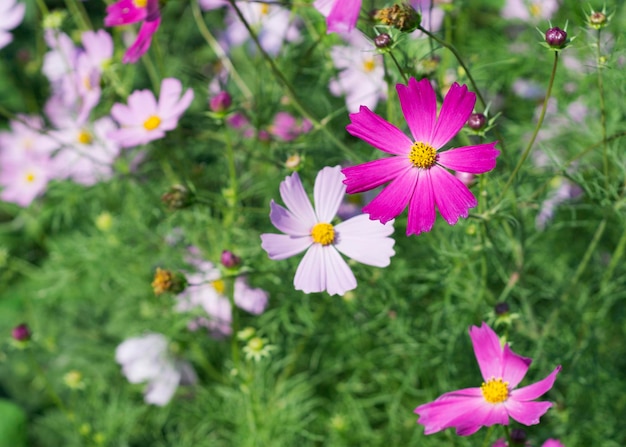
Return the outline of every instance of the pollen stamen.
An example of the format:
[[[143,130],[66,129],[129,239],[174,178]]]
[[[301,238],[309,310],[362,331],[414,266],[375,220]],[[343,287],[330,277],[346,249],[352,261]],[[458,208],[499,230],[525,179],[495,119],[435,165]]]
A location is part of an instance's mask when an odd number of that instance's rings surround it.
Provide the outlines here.
[[[482,384],[481,389],[484,398],[487,402],[492,403],[499,403],[503,402],[508,399],[509,393],[508,386],[509,382],[505,382],[500,378],[497,379],[493,378],[492,379]]]
[[[325,246],[333,243],[335,238],[335,231],[333,225],[326,223],[318,223],[311,229],[311,236],[314,242]]]
[[[428,169],[432,167],[435,163],[437,158],[437,153],[435,148],[428,144],[421,142],[415,142],[411,147],[409,155],[409,159],[414,167],[418,167],[424,169]]]
[[[143,125],[146,130],[150,131],[155,129],[159,127],[161,120],[158,116],[154,115],[152,115],[145,121]]]

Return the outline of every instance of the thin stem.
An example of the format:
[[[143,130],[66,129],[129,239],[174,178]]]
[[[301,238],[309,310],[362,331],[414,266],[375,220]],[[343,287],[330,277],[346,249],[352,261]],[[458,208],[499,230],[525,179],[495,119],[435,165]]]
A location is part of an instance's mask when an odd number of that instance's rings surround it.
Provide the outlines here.
[[[46,5],[44,0],[37,0],[37,4],[42,14],[42,16],[45,16],[49,14],[49,11]]]
[[[615,269],[620,262],[626,248],[626,226],[624,230],[612,255],[609,263],[602,278],[601,282],[600,291],[604,290],[607,286],[612,276]]]
[[[80,26],[82,27],[84,31],[94,29],[87,14],[83,6],[79,4],[76,0],[65,0],[66,5],[75,17],[77,17],[77,22],[80,22]]]
[[[507,439],[508,446],[513,446],[509,428],[508,425],[503,425],[504,430],[506,439]]]
[[[225,284],[227,288],[227,294],[231,307],[232,321],[231,325],[232,329],[231,342],[231,349],[232,357],[235,369],[239,370],[240,362],[240,356],[239,343],[237,338],[237,334],[239,331],[239,313],[234,298],[234,278],[225,279]]]
[[[485,438],[483,442],[482,447],[487,447],[491,438],[492,433],[495,426],[496,425],[492,425],[491,427],[490,425],[485,436]]]
[[[228,231],[232,226],[237,215],[238,201],[238,180],[235,161],[235,157],[233,145],[228,131],[227,129],[224,133],[226,144],[226,153],[228,168],[230,188],[229,195],[227,198],[228,213],[227,211],[224,221],[224,226],[227,230],[225,234],[230,235],[230,231]],[[231,241],[227,241],[227,245],[229,245]]]
[[[252,99],[253,95],[247,85],[243,80],[232,62],[220,44],[207,27],[202,15],[198,2],[192,0],[191,6],[194,19],[201,34],[212,49],[224,67],[225,67],[244,96],[248,101]]]
[[[601,46],[600,42],[601,38],[601,29],[598,29],[596,46],[597,68],[597,78],[599,94],[600,117],[602,133],[603,151],[603,168],[606,188],[609,189],[609,173],[608,150],[607,138],[606,117],[603,82],[601,58],[602,58],[601,51]]]
[[[395,56],[392,51],[390,51],[387,53],[390,56],[404,80],[407,83],[407,85],[409,80],[407,76],[404,72]]]
[[[538,121],[534,131],[520,159],[514,169],[509,179],[503,188],[496,203],[501,201],[511,185],[512,185],[517,175],[523,164],[530,154],[532,148],[544,120],[549,100],[556,75],[556,72],[558,64],[558,52],[554,51],[555,56],[552,70],[546,94]]]
[[[228,0],[231,6],[237,15],[240,21],[243,23],[265,61],[266,61],[275,77],[282,83],[286,90],[287,95],[299,113],[310,121],[316,129],[320,129],[340,150],[342,150],[345,156],[351,159],[353,155],[352,151],[306,109],[297,96],[294,88],[289,81],[278,67],[271,56],[263,49],[257,35],[245,18],[234,0]]]

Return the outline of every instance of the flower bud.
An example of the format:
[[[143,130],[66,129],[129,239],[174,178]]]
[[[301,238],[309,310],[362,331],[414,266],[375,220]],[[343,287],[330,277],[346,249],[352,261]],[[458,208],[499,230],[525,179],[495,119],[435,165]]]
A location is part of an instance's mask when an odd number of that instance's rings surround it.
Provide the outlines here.
[[[166,270],[157,267],[153,281],[151,284],[154,292],[157,296],[167,292],[177,294],[183,291],[187,285],[187,281],[184,275]]]
[[[232,104],[232,99],[229,93],[225,91],[221,91],[214,96],[209,100],[209,105],[211,110],[216,113],[223,113],[227,111]]]
[[[421,22],[421,15],[407,3],[403,3],[403,4],[377,10],[374,14],[374,19],[379,21],[385,25],[394,27],[404,32],[411,32],[418,28]]]
[[[587,18],[587,23],[590,27],[595,29],[599,29],[603,28],[608,25],[610,17],[607,17],[606,10],[600,11],[592,11]]]
[[[496,304],[494,310],[496,315],[498,316],[502,316],[508,314],[510,310],[510,306],[505,302],[501,302]]]
[[[30,340],[31,336],[31,333],[29,327],[25,324],[24,323],[19,325],[12,329],[12,338],[17,341],[20,342],[24,342]]]
[[[563,48],[567,41],[567,32],[557,27],[554,27],[547,30],[545,34],[545,40],[548,45],[552,48],[557,48],[555,49]]]
[[[525,430],[521,429],[517,428],[519,429],[514,429],[511,431],[511,435],[510,437],[512,446],[510,447],[517,446],[524,446],[526,441],[527,437]]]
[[[386,33],[381,33],[381,34],[375,37],[374,39],[374,43],[377,48],[382,49],[387,48],[392,44],[392,40],[390,35]]]
[[[476,131],[480,130],[484,128],[487,122],[487,120],[484,114],[480,113],[472,113],[468,119],[467,124],[472,130],[476,130]]]
[[[168,206],[169,210],[182,209],[188,206],[193,202],[191,193],[185,186],[178,184],[172,186],[168,191],[161,196],[161,201]]]
[[[225,267],[230,269],[238,267],[241,263],[241,258],[237,256],[232,252],[228,250],[223,250],[221,254],[220,263]]]

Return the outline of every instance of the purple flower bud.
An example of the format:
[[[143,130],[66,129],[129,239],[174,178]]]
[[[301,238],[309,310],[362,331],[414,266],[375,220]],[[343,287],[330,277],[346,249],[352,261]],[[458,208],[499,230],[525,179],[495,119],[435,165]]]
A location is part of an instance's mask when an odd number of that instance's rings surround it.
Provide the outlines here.
[[[235,255],[235,254],[228,250],[223,250],[221,256],[220,261],[223,266],[227,268],[234,268],[239,266],[241,262],[241,258]]]
[[[14,340],[22,342],[30,340],[31,336],[31,333],[29,327],[25,324],[21,324],[12,329],[12,337]]]
[[[525,430],[521,429],[513,429],[511,432],[511,440],[512,446],[524,446],[527,436]]]
[[[565,44],[567,40],[567,33],[563,30],[557,27],[553,27],[546,31],[545,38],[546,42],[550,47],[555,48],[562,48]]]
[[[225,91],[221,91],[211,98],[210,97],[209,105],[211,110],[216,113],[223,113],[229,109],[232,104],[232,99],[229,93]]]
[[[386,33],[382,33],[374,38],[374,43],[377,48],[381,49],[386,48],[390,46],[392,42],[391,36],[390,35]]]
[[[505,302],[500,302],[495,305],[495,311],[496,315],[500,316],[504,315],[508,313],[510,309],[509,305]]]
[[[467,123],[468,126],[472,129],[477,131],[483,129],[485,126],[487,122],[485,115],[481,113],[472,113],[469,117]]]

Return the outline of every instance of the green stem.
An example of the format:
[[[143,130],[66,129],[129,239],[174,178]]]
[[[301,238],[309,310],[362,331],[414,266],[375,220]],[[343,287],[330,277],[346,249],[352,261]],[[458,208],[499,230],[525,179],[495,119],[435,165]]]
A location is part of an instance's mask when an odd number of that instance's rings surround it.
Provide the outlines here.
[[[44,0],[37,0],[37,4],[39,8],[42,15],[43,16],[45,16],[49,14],[49,11],[46,5]]]
[[[239,313],[234,298],[234,278],[229,278],[224,280],[227,291],[227,296],[229,300],[231,308],[232,320],[231,325],[232,329],[231,342],[231,350],[234,367],[238,372],[240,364],[240,354],[239,343],[237,338],[237,334],[239,331]]]
[[[609,173],[608,150],[607,138],[606,119],[606,114],[604,96],[603,79],[601,61],[601,46],[600,42],[601,36],[601,29],[598,29],[596,46],[597,68],[597,78],[599,94],[600,117],[602,133],[603,153],[603,168],[605,180],[605,186],[608,192],[609,186]]]
[[[489,444],[493,430],[495,426],[496,425],[493,425],[488,428],[488,429],[483,442],[482,447],[487,447]]]
[[[228,230],[224,233],[230,236],[230,231],[228,231],[232,226],[237,215],[238,203],[238,181],[233,144],[232,144],[228,130],[226,128],[224,134],[226,142],[226,153],[228,168],[230,188],[229,195],[226,199],[228,208],[224,221],[224,227]],[[230,245],[230,240],[228,240],[226,245]]]
[[[534,131],[520,159],[514,169],[509,179],[503,188],[496,203],[501,201],[511,185],[512,185],[517,175],[523,164],[530,154],[532,148],[544,120],[549,100],[556,75],[556,72],[558,64],[558,52],[554,51],[555,54],[553,66],[546,94],[538,121]]]
[[[212,49],[222,64],[230,74],[244,96],[249,101],[252,99],[253,95],[247,85],[243,80],[232,62],[222,47],[212,34],[206,25],[197,1],[192,1],[191,4],[192,12],[197,26],[201,34]]]
[[[611,259],[603,276],[601,282],[600,291],[605,290],[612,276],[615,269],[620,262],[626,248],[626,228],[625,228],[611,257]]]
[[[82,28],[84,32],[85,31],[93,29],[92,25],[84,7],[80,3],[75,0],[65,0],[66,5],[68,8],[77,19],[76,20]]]
[[[503,425],[504,430],[506,439],[507,439],[508,446],[513,446],[512,440],[511,438],[510,431],[508,425]]]
[[[328,129],[307,110],[298,98],[292,85],[275,63],[273,59],[262,47],[257,35],[245,18],[234,0],[228,0],[231,6],[237,15],[240,21],[243,23],[263,58],[269,66],[275,77],[282,83],[286,90],[287,95],[299,113],[310,121],[315,128],[320,130],[343,152],[345,157],[352,159],[353,155],[352,151],[342,142]]]
[[[407,83],[408,85],[409,80],[407,76],[404,72],[395,56],[392,51],[387,52],[396,66],[399,72],[403,78],[406,84]]]

